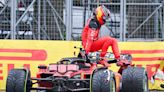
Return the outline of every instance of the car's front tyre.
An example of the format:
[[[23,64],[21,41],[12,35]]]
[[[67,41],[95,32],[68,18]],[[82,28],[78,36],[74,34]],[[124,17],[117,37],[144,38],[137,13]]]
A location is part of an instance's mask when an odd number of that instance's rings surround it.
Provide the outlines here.
[[[30,74],[26,71],[23,69],[12,69],[9,73],[7,79],[6,88],[6,92],[30,92],[30,85],[31,87],[30,80]]]

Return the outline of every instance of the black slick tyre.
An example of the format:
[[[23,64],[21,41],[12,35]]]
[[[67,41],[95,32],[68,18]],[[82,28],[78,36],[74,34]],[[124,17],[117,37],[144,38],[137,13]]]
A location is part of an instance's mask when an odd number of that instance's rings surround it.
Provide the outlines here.
[[[9,73],[7,79],[6,88],[6,92],[30,92],[29,86],[31,85],[30,82],[29,78],[30,80],[30,74],[28,73],[23,69],[12,69]]]
[[[147,73],[144,68],[132,67],[128,67],[127,69],[123,70],[122,77],[122,88],[121,92],[149,92],[148,87],[148,80]]]
[[[90,88],[90,92],[116,92],[116,85],[115,81],[114,74],[113,72],[107,69],[100,69],[102,70],[95,71],[92,76],[91,79]]]

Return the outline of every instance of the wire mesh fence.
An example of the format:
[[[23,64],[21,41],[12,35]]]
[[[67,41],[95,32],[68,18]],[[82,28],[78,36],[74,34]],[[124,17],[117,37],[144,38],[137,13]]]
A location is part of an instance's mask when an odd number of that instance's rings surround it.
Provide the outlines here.
[[[100,5],[104,5],[110,10],[111,14],[111,18],[107,22],[101,29],[101,36],[108,35],[116,38],[122,41],[132,41],[136,40],[141,41],[151,41],[164,40],[164,0],[0,0],[0,39],[17,39],[48,40],[81,40],[81,33],[83,28],[86,23],[88,18],[92,15],[92,13],[96,7]]]
[[[83,7],[86,7],[87,9],[83,11],[91,11],[90,12],[94,11],[95,8],[100,5],[104,5],[110,10],[111,14],[111,18],[106,24],[105,29],[103,26],[102,30],[102,34],[109,35],[117,38],[121,41],[156,41],[163,40],[164,38],[164,26],[163,28],[164,22],[164,5],[164,0],[83,0],[86,2],[83,2]],[[87,17],[85,17],[86,19],[89,16],[84,12],[84,16],[85,14]]]
[[[59,40],[64,39],[63,35],[66,28],[65,29],[65,25],[63,22],[63,8],[64,4],[63,0],[1,0],[0,15],[0,32],[1,30],[0,37],[2,39],[30,39],[43,40]]]
[[[154,39],[159,40],[157,39],[163,38],[164,34],[163,33],[164,30],[162,26],[163,24],[163,17],[162,19],[163,13],[163,6],[161,2],[158,1],[160,0],[127,0],[127,11],[126,15],[127,23],[127,33],[128,31],[126,38],[127,36],[127,40],[132,39],[141,39],[145,40]]]

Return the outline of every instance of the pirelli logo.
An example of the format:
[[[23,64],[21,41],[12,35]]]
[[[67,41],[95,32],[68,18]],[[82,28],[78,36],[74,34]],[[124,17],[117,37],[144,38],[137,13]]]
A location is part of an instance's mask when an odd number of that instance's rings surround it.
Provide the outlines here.
[[[26,49],[0,49],[0,60],[22,60],[33,61],[31,60],[40,61],[45,61],[47,57],[47,52],[44,50],[40,50]]]
[[[28,49],[0,49],[0,60],[22,60],[33,61],[31,60],[40,61],[45,61],[47,58],[47,52],[44,50]],[[133,57],[133,61],[149,61],[164,60],[164,55],[163,57],[164,51],[164,50],[122,50],[121,53],[127,53],[132,55]]]

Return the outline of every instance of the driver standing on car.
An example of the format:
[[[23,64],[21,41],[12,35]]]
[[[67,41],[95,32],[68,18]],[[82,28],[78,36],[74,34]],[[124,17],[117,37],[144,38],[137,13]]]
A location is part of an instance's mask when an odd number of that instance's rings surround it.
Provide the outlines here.
[[[109,36],[99,38],[99,33],[101,26],[105,24],[106,20],[110,18],[110,11],[103,5],[98,7],[97,7],[94,12],[93,14],[88,20],[83,30],[82,35],[82,45],[87,55],[89,52],[93,52],[96,51],[101,50],[101,51],[100,55],[101,59],[99,62],[104,65],[107,66],[108,66],[108,64],[105,59],[104,57],[106,54],[109,46],[113,47],[112,48],[112,50],[116,59],[117,59],[117,65],[120,66],[121,66],[122,63],[120,61],[120,55],[118,47],[118,43],[116,39]]]

